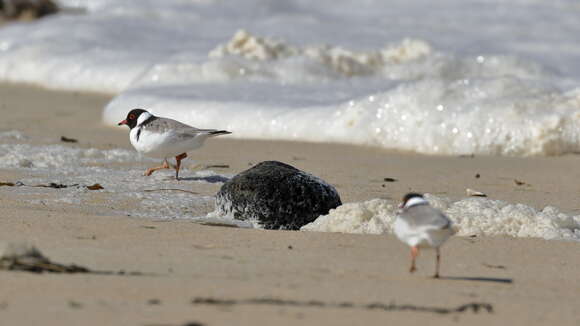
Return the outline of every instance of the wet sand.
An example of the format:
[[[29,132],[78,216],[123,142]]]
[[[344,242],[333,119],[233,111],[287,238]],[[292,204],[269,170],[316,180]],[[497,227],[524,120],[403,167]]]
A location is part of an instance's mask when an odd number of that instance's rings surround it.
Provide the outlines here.
[[[115,209],[96,212],[90,207],[61,206],[48,208],[22,200],[15,189],[3,189],[0,205],[3,223],[0,232],[2,242],[25,241],[33,243],[55,262],[80,265],[96,270],[139,272],[147,275],[43,274],[1,271],[0,311],[6,324],[161,325],[183,325],[190,321],[205,325],[339,325],[396,323],[401,325],[462,323],[475,325],[506,324],[544,325],[549,324],[580,325],[580,264],[578,243],[534,239],[492,238],[453,238],[443,250],[442,280],[431,280],[434,257],[428,250],[420,257],[418,274],[408,275],[408,249],[391,235],[379,236],[255,230],[205,226],[185,220],[174,221],[133,218],[115,214]],[[576,215],[579,208],[580,156],[523,158],[473,157],[429,157],[346,145],[238,140],[225,137],[211,141],[193,156],[199,164],[229,164],[226,173],[237,173],[262,160],[280,160],[317,175],[336,186],[344,202],[381,198],[397,199],[410,190],[440,194],[455,198],[465,197],[465,189],[470,188],[485,192],[492,198],[524,203],[538,208],[551,205]],[[17,130],[30,137],[24,141],[39,144],[60,143],[61,135],[79,140],[70,146],[131,149],[126,128],[103,126],[100,119],[102,108],[110,99],[109,95],[53,92],[22,85],[1,85],[0,90],[0,131]],[[0,182],[13,182],[27,176],[27,169],[0,169]],[[203,184],[192,182],[190,187],[203,194],[215,194],[221,184]],[[469,308],[471,303],[483,304],[477,314]],[[383,178],[395,178],[396,182],[386,182]],[[516,185],[514,178],[527,184]]]

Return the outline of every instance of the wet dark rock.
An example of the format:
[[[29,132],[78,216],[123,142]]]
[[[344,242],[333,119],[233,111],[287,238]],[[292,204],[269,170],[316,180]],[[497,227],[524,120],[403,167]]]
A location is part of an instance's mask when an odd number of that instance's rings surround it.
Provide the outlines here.
[[[257,222],[266,229],[284,229],[297,230],[302,226],[311,222],[321,215],[327,214],[330,209],[338,207],[342,204],[339,195],[333,186],[314,176],[293,167],[287,164],[276,161],[265,161],[237,175],[222,186],[216,197],[216,209],[220,215],[231,216],[236,219]]]
[[[57,13],[59,8],[55,2],[51,0],[0,0],[0,16],[5,19],[13,19],[28,20],[40,18],[44,16]]]

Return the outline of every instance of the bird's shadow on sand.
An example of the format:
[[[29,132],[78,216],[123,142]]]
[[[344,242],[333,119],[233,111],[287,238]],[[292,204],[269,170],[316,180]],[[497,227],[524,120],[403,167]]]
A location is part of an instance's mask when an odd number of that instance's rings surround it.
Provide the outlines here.
[[[478,277],[458,276],[442,276],[438,278],[442,280],[461,281],[483,282],[499,283],[506,284],[511,284],[514,282],[513,279],[509,278],[502,278],[482,277]]]
[[[219,175],[213,175],[213,176],[193,177],[180,177],[179,181],[202,181],[210,183],[224,183],[230,180],[229,179],[229,178]]]

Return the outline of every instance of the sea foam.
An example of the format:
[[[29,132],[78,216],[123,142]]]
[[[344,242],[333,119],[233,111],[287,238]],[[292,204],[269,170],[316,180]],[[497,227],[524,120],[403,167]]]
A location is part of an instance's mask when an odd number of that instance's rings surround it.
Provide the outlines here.
[[[432,195],[427,194],[426,199],[435,207],[445,212],[459,229],[458,236],[507,236],[580,241],[580,216],[573,216],[562,213],[557,208],[550,206],[538,210],[523,204],[515,204],[493,199],[471,197],[455,201]],[[321,216],[313,222],[302,227],[302,231],[336,232],[368,234],[391,233],[398,209],[397,204],[389,200],[373,199],[366,202],[348,203],[330,211],[328,215]]]
[[[135,161],[136,153],[127,150],[119,149],[106,150],[75,148],[59,145],[52,145],[40,146],[25,144],[0,144],[0,168],[34,168],[38,169],[59,168],[65,170],[72,167],[84,165],[95,165],[99,164]],[[16,135],[24,138],[23,134],[18,132]]]
[[[191,179],[186,184],[174,181],[174,171],[161,171],[149,177],[143,177],[144,168],[160,162],[144,157],[140,157],[136,152],[123,149],[110,149],[84,148],[68,145],[0,144],[0,168],[24,172],[22,177],[10,186],[0,187],[0,192],[4,198],[13,197],[18,200],[53,208],[71,204],[74,208],[87,211],[92,214],[125,215],[158,219],[172,219],[185,218],[194,220],[198,217],[207,223],[225,223],[221,220],[209,219],[204,215],[213,209],[214,197],[191,191],[191,184],[222,183],[232,176],[218,174],[210,170],[188,171],[188,163],[183,168],[183,177]],[[91,190],[86,187],[98,183],[103,189]],[[8,135],[28,136],[18,131],[11,131]]]
[[[302,48],[239,31],[229,42],[211,51],[209,56],[213,59],[197,68],[182,68],[179,74],[173,69],[163,77],[143,77],[166,80],[181,74],[202,75],[205,80],[227,80],[231,82],[210,85],[175,83],[170,87],[154,86],[147,82],[120,95],[107,106],[104,115],[105,122],[112,124],[124,115],[128,107],[144,106],[159,114],[175,118],[194,125],[211,126],[235,131],[233,137],[304,140],[322,142],[339,142],[434,154],[554,155],[580,150],[580,88],[564,93],[547,81],[555,78],[552,73],[538,64],[509,56],[484,56],[457,58],[434,50],[424,41],[408,40],[373,51],[361,52],[327,46]],[[253,83],[234,82],[238,79],[250,79]],[[280,83],[263,83],[269,79],[284,81]]]
[[[191,171],[185,170],[184,175],[190,182],[178,182],[173,179],[173,171],[161,171],[149,177],[142,176],[145,167],[158,161],[137,156],[135,152],[122,149],[103,150],[94,148],[81,148],[70,145],[9,144],[0,144],[0,168],[25,172],[26,177],[21,178],[13,187],[0,187],[0,193],[5,197],[13,196],[18,199],[51,207],[64,204],[87,210],[92,214],[127,215],[159,219],[191,219],[202,223],[219,224],[260,228],[259,223],[239,221],[214,211],[214,196],[198,194],[191,189],[192,184],[196,187],[204,183],[220,184],[231,178],[231,174],[219,174],[211,170]],[[505,235],[515,237],[532,237],[548,239],[580,240],[580,216],[568,215],[551,206],[538,210],[530,206],[485,198],[472,197],[456,201],[441,197],[427,194],[426,198],[434,206],[445,212],[458,227],[460,236],[480,235],[485,236]],[[344,204],[302,228],[308,231],[378,234],[391,232],[397,209],[397,203],[389,200],[373,199],[368,201]],[[28,136],[18,131],[11,131],[0,134],[15,137],[28,139]],[[102,190],[90,190],[85,187],[97,183],[102,186]],[[62,185],[58,190],[45,186],[51,183]]]
[[[442,0],[434,8],[430,1],[393,1],[367,0],[363,2],[242,0],[238,1],[132,0],[62,0],[63,5],[85,8],[84,14],[60,14],[31,23],[8,24],[0,28],[0,80],[33,83],[57,89],[109,92],[117,95],[104,111],[104,120],[112,126],[133,107],[142,107],[199,127],[232,129],[233,137],[349,143],[430,154],[555,155],[579,151],[580,74],[578,32],[580,28],[577,2],[570,0],[560,0],[547,2],[494,0],[482,1]]]

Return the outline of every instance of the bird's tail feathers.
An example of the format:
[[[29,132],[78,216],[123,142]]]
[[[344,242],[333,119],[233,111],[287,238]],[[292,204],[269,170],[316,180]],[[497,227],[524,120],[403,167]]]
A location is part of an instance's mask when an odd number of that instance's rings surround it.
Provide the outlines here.
[[[214,136],[222,135],[231,134],[231,132],[224,130],[213,130],[215,131],[211,131],[210,130],[209,135]]]

